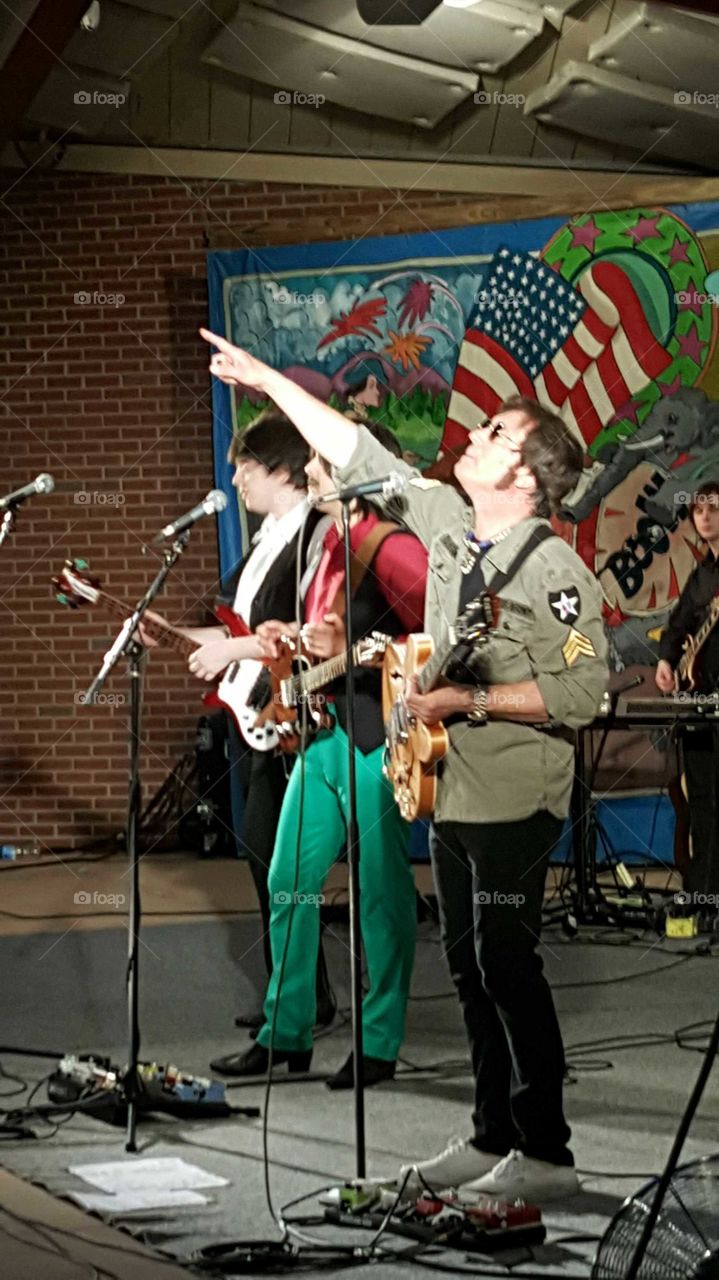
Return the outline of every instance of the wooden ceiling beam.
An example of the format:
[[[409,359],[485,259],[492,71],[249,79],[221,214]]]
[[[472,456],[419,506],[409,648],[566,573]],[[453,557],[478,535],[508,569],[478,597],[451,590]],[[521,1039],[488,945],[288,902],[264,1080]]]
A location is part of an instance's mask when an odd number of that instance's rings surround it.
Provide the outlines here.
[[[29,21],[24,27],[3,68],[0,78],[0,145],[16,136],[33,101],[65,47],[76,31],[82,17],[89,7],[90,0],[40,0]]]
[[[449,204],[415,204],[416,192],[410,195],[411,204],[403,202],[387,212],[372,217],[372,235],[404,234],[554,216],[578,216],[584,213],[626,209],[644,205],[655,206],[719,198],[719,180],[690,180],[665,181],[661,183],[647,179],[637,181],[632,191],[611,196],[608,203],[593,200],[585,193],[581,199],[574,195],[521,197],[496,195],[480,201],[467,199]],[[368,214],[353,216],[279,219],[274,211],[270,222],[257,218],[233,219],[230,225],[209,225],[207,229],[208,246],[212,249],[235,249],[260,246],[346,240],[364,237],[368,229]]]

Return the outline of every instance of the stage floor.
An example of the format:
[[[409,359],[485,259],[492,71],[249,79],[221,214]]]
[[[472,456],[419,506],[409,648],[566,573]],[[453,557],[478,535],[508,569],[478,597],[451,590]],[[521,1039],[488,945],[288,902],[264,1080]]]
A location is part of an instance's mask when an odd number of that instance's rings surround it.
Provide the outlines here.
[[[661,1170],[701,1060],[673,1043],[675,1029],[716,1016],[717,956],[695,939],[670,943],[655,934],[584,928],[574,941],[553,927],[546,931],[542,952],[556,998],[571,1067],[565,1099],[584,1193],[544,1212],[549,1241],[512,1274],[587,1275],[596,1244],[566,1237],[600,1235],[625,1196]],[[123,861],[110,859],[2,868],[0,939],[2,1044],[64,1053],[96,1051],[122,1064],[127,1058],[125,1020],[126,905],[113,900],[128,893]],[[253,1005],[263,984],[259,928],[246,867],[231,861],[199,861],[190,856],[157,855],[142,862],[143,898],[148,915],[141,946],[142,1057],[205,1075],[211,1057],[247,1043],[233,1025],[234,1014]],[[467,1135],[472,1087],[463,1030],[433,922],[421,923],[406,1039],[398,1078],[366,1093],[369,1174],[392,1175],[402,1161],[432,1154],[454,1134]],[[188,1123],[165,1117],[140,1125],[141,1155],[180,1156],[228,1179],[206,1206],[114,1220],[147,1244],[171,1253],[181,1267],[197,1247],[227,1240],[278,1236],[264,1194],[262,1121],[239,1118]],[[316,1043],[312,1080],[273,1087],[267,1120],[271,1194],[274,1206],[354,1174],[352,1095],[326,1091],[323,1076],[340,1065],[350,1047],[349,1023],[342,1015]],[[58,1197],[81,1187],[68,1165],[124,1157],[124,1132],[78,1115],[44,1142],[1,1141],[0,1164]],[[718,1149],[719,1085],[713,1072],[682,1159],[714,1153]],[[347,1008],[349,972],[346,926],[330,924],[326,940],[332,979],[342,1009]],[[65,1261],[45,1254],[35,1270],[4,1272],[12,1280],[75,1280]],[[55,1065],[0,1052],[1,1067],[35,1083]],[[229,1089],[231,1103],[264,1107],[264,1087],[256,1083]],[[386,1259],[373,1269],[388,1280],[421,1274],[418,1265]],[[342,897],[345,871],[337,868],[327,895]],[[20,1232],[0,1215],[0,1241],[6,1250],[5,1232]],[[171,1268],[159,1260],[148,1274],[172,1275]],[[112,1275],[124,1275],[114,1258],[106,1264]],[[0,1178],[0,1205],[11,1183]],[[429,888],[428,870],[420,867],[417,877]],[[99,1224],[73,1211],[75,1223]],[[304,1211],[314,1213],[318,1202],[310,1198]],[[387,1238],[390,1249],[407,1244]],[[12,1088],[0,1079],[0,1093]]]

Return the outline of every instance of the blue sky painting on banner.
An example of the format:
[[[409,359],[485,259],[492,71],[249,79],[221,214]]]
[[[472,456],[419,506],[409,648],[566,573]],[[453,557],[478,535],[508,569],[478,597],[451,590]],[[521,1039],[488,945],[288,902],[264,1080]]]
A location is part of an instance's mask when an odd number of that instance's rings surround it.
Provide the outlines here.
[[[682,496],[689,484],[719,470],[719,368],[715,353],[719,296],[719,205],[709,203],[669,208],[642,208],[402,236],[209,254],[210,326],[341,410],[353,408],[389,424],[419,468],[448,464],[473,425],[515,391],[554,405],[583,443],[586,473],[560,528],[600,579],[619,660],[630,660],[633,645],[646,652],[650,634],[666,615],[698,555]],[[213,391],[217,483],[229,485],[229,468],[224,460],[231,431],[243,428],[265,403],[256,393],[236,394],[217,382]],[[239,554],[241,521],[235,501],[221,521],[222,570],[225,575]]]

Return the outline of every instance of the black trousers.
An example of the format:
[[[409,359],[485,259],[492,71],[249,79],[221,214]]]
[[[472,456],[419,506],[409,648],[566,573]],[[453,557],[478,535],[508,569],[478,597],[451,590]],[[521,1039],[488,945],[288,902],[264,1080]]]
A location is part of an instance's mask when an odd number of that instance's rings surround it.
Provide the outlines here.
[[[700,895],[715,895],[719,893],[719,826],[718,822],[719,788],[719,727],[714,725],[684,732],[682,744],[687,785],[692,843],[692,855],[684,887],[689,892]],[[713,909],[710,903],[705,905],[708,911]],[[701,909],[702,904],[700,900],[696,905]]]
[[[524,820],[497,824],[439,823],[433,826],[430,842],[444,948],[463,1011],[475,1077],[474,1142],[482,1150],[502,1156],[514,1147],[534,1158],[557,1164],[573,1164],[568,1145],[570,1133],[561,1107],[565,1057],[554,1005],[537,950],[548,857],[561,832],[562,822],[545,811]]]
[[[228,715],[231,797],[233,820],[238,857],[246,858],[254,881],[261,916],[263,952],[268,978],[272,971],[272,959],[270,939],[270,906],[268,881],[277,828],[288,777],[288,767],[292,758],[270,752],[260,752],[247,746],[232,717]],[[317,991],[318,1003],[332,1000],[324,953],[320,942],[317,969]]]

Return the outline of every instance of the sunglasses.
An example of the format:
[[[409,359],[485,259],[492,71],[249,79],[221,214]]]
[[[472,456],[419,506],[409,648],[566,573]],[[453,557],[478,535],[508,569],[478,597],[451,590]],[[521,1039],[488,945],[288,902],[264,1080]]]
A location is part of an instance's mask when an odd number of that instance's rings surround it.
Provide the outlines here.
[[[490,419],[486,419],[485,421],[479,424],[479,429],[488,431],[490,440],[497,441],[510,451],[519,454],[522,452],[522,444],[508,435],[504,423],[500,420],[493,423]]]

